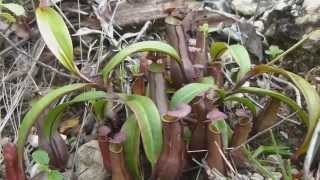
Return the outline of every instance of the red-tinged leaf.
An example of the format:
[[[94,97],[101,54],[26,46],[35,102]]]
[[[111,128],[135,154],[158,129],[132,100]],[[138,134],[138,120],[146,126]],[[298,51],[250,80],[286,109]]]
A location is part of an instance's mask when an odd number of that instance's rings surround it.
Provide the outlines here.
[[[237,85],[236,87],[238,87],[246,81],[252,77],[262,73],[277,73],[282,75],[286,77],[292,81],[298,88],[302,93],[304,97],[307,107],[308,114],[307,118],[303,118],[308,128],[308,130],[305,138],[303,143],[298,150],[295,155],[298,156],[306,152],[313,132],[318,121],[320,117],[320,98],[319,94],[313,86],[304,79],[301,77],[295,74],[280,68],[272,67],[274,66],[262,65],[258,65],[253,69],[249,72],[247,74]]]

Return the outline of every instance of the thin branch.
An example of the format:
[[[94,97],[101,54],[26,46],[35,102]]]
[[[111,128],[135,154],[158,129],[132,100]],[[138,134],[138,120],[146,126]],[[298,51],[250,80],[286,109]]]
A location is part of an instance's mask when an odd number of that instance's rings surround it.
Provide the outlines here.
[[[316,30],[314,31],[313,31],[308,34],[299,41],[284,52],[275,58],[271,61],[267,63],[267,65],[271,65],[280,60],[284,57],[289,53],[294,50],[301,45],[313,35],[314,32],[315,34],[315,31],[320,31],[320,30]]]

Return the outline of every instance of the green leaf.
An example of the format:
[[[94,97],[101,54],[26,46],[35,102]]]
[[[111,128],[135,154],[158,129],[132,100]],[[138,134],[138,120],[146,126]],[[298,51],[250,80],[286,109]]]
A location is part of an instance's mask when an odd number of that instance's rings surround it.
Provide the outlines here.
[[[251,64],[250,57],[246,49],[241,45],[232,45],[230,46],[229,46],[228,50],[238,64],[239,64],[240,68],[239,73],[238,71],[237,81],[239,81],[246,73],[250,71],[251,67]]]
[[[47,166],[49,165],[49,157],[47,152],[43,150],[36,150],[36,151],[32,153],[32,159],[37,162],[37,163],[42,165]]]
[[[79,83],[77,84],[73,84],[61,87],[57,89],[53,90],[39,100],[33,104],[31,110],[25,115],[19,128],[18,135],[17,149],[18,159],[21,166],[22,166],[23,162],[24,145],[28,135],[29,131],[37,119],[38,117],[52,102],[66,94],[70,93],[74,91],[82,89],[90,85],[91,84],[83,83]]]
[[[191,102],[195,97],[207,91],[214,86],[212,84],[198,83],[191,83],[181,88],[177,91],[174,94],[170,102],[170,106],[171,108],[175,108],[177,105],[182,103],[187,104]]]
[[[43,130],[45,138],[50,139],[50,138],[58,127],[58,123],[59,125],[61,115],[67,107],[68,107],[69,103],[64,103],[55,107],[49,111],[47,117],[44,122],[45,122],[43,127],[44,131]]]
[[[13,3],[0,3],[0,7],[3,7],[7,9],[17,16],[23,16],[25,15],[25,11],[23,7],[21,5]]]
[[[95,114],[98,120],[102,121],[104,117],[105,112],[103,111],[105,111],[106,103],[104,100],[93,100],[89,102],[91,103]]]
[[[264,154],[275,154],[277,150],[278,150],[278,151],[280,155],[284,155],[287,156],[293,154],[290,151],[290,147],[286,146],[280,146],[282,145],[274,146],[264,146],[262,145],[260,146],[256,149],[252,155],[253,158],[258,158],[259,155]]]
[[[207,36],[207,35],[209,31],[209,25],[206,23],[205,23],[199,27],[199,31],[202,32]]]
[[[112,70],[114,68],[124,60],[125,60],[125,58],[134,53],[145,51],[155,51],[167,54],[169,55],[181,63],[181,61],[178,52],[171,46],[163,42],[159,41],[143,41],[145,42],[140,42],[130,45],[127,47],[123,49],[114,56],[112,58],[104,67],[102,73],[104,79],[107,79],[108,75]]]
[[[210,48],[210,52],[212,60],[213,61],[214,61],[219,57],[228,49],[228,45],[226,43],[222,42],[214,42],[216,43],[212,43]]]
[[[211,76],[206,76],[208,77],[203,77],[201,78],[197,81],[198,83],[207,84],[215,85],[215,81],[213,77]]]
[[[123,125],[121,131],[125,132],[127,135],[127,139],[124,141],[123,146],[125,154],[126,164],[128,168],[128,169],[136,180],[141,180],[142,178],[140,172],[140,163],[139,159],[140,149],[140,130],[137,121],[133,115],[129,115],[129,116]]]
[[[82,93],[74,98],[70,101],[59,105],[55,107],[49,111],[46,120],[45,118],[44,129],[44,134],[46,138],[50,138],[55,130],[57,129],[60,122],[60,118],[59,117],[69,105],[71,105],[74,103],[76,103],[88,101],[92,100],[105,99],[109,97],[109,94],[108,94],[103,91],[96,91],[92,90],[92,91]]]
[[[271,59],[273,59],[280,54],[284,52],[281,48],[280,50],[279,47],[274,45],[271,45],[267,51],[266,49],[265,53],[271,57]]]
[[[4,13],[0,12],[0,17],[4,17],[7,21],[11,23],[16,21],[15,17],[8,13]]]
[[[147,158],[150,162],[153,168],[159,156],[162,149],[162,127],[159,113],[155,105],[152,100],[147,97],[143,96],[132,95],[125,97],[125,101],[127,105],[133,112],[138,123],[139,128],[141,133],[143,145]]]
[[[224,53],[230,53],[230,54],[239,65],[240,67],[240,69],[237,76],[237,81],[239,81],[251,68],[251,64],[250,57],[247,51],[244,46],[238,44],[234,45],[229,45],[225,43],[221,42],[216,42],[211,45],[210,52],[213,61],[215,60]]]
[[[237,86],[239,86],[247,80],[252,77],[259,74],[264,73],[277,73],[282,75],[290,79],[297,87],[302,93],[304,97],[306,104],[307,104],[308,116],[307,120],[303,119],[308,127],[308,130],[305,138],[303,143],[300,147],[298,151],[296,152],[296,156],[298,156],[306,152],[313,132],[318,121],[320,117],[320,97],[318,93],[314,87],[304,79],[301,77],[295,74],[280,68],[278,68],[266,65],[258,65],[253,69],[241,80]]]
[[[231,101],[235,101],[240,103],[247,107],[252,113],[254,117],[255,116],[256,116],[257,111],[256,110],[256,106],[252,101],[247,98],[235,96],[229,96],[223,99],[224,102]]]
[[[55,170],[52,170],[48,172],[48,178],[47,176],[48,180],[63,180],[64,178],[64,177],[59,171]]]
[[[71,38],[68,29],[61,16],[53,9],[49,7],[42,7],[36,9],[36,17],[39,30],[46,44],[51,51],[56,57],[63,66],[71,72],[77,75],[80,73],[77,67],[74,62],[73,47]]]
[[[308,117],[305,111],[302,109],[300,107],[295,101],[285,95],[281,94],[281,93],[266,89],[259,88],[253,87],[241,87],[238,92],[243,93],[248,93],[255,94],[259,96],[269,96],[278,100],[284,103],[290,107],[294,112],[296,112],[303,122],[307,122],[308,121]]]
[[[110,96],[109,94],[103,91],[97,91],[93,90],[91,91],[85,92],[77,96],[71,100],[71,103],[81,102],[90,101],[88,100],[93,100],[104,99]]]

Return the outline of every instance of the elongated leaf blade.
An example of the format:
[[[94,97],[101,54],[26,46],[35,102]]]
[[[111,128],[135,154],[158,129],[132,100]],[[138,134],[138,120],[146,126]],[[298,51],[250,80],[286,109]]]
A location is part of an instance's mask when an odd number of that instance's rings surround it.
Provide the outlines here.
[[[56,57],[63,66],[71,72],[75,74],[79,73],[78,69],[74,62],[73,47],[71,38],[68,29],[61,16],[53,9],[49,7],[42,7],[36,9],[36,17],[39,30],[46,44],[51,51]]]
[[[171,46],[163,42],[159,41],[143,41],[145,42],[140,42],[130,45],[119,52],[114,56],[112,58],[104,67],[102,72],[104,80],[105,79],[106,79],[111,71],[127,57],[132,54],[135,53],[145,51],[155,51],[167,54],[169,55],[181,63],[181,61],[178,52]]]
[[[272,67],[274,66],[262,65],[258,65],[253,69],[249,72],[247,74],[239,83],[238,86],[243,83],[248,79],[256,75],[263,73],[277,73],[282,75],[290,79],[298,88],[302,93],[304,97],[305,101],[307,105],[308,115],[308,120],[305,121],[306,125],[308,126],[308,130],[305,138],[303,143],[295,154],[296,156],[300,156],[301,154],[305,153],[307,149],[313,132],[318,121],[320,117],[320,97],[318,93],[314,87],[304,79],[301,77],[295,74],[280,68]]]
[[[92,90],[92,91],[85,92],[77,96],[71,100],[71,103],[82,102],[86,101],[95,100],[101,99],[109,97],[109,94],[103,91],[96,91]]]
[[[160,154],[162,147],[162,127],[159,113],[154,103],[148,97],[133,95],[131,96],[127,96],[125,102],[133,112],[138,123],[142,137],[143,145],[147,157],[153,168]]]
[[[281,94],[281,93],[266,89],[259,88],[253,87],[243,87],[239,89],[239,92],[244,93],[248,93],[255,94],[259,96],[269,96],[278,100],[284,103],[290,107],[294,112],[296,112],[303,122],[307,122],[308,120],[308,116],[306,112],[302,109],[300,107],[295,101],[285,95]]]
[[[126,121],[123,125],[121,131],[125,132],[127,134],[127,138],[124,142],[123,145],[125,154],[126,164],[129,170],[136,180],[141,180],[142,178],[140,172],[140,163],[139,159],[140,149],[140,131],[137,120],[135,119],[134,115],[129,115],[129,116]]]
[[[173,95],[171,100],[170,102],[170,106],[171,108],[175,108],[177,105],[183,103],[183,104],[187,104],[191,102],[194,98],[207,91],[214,86],[210,84],[200,83],[191,83],[181,88]]]
[[[18,159],[21,166],[23,162],[23,153],[24,145],[30,129],[37,119],[38,117],[52,102],[66,94],[70,93],[74,91],[82,89],[90,85],[91,84],[83,83],[79,83],[77,84],[73,84],[61,87],[57,89],[53,90],[39,100],[34,104],[33,105],[30,111],[25,115],[23,120],[19,127],[18,138],[17,147]]]
[[[241,45],[236,44],[238,45],[233,45],[229,46],[228,50],[238,64],[239,64],[240,68],[240,69],[237,76],[237,81],[239,81],[246,73],[250,71],[251,67],[251,63],[249,55],[246,49]]]
[[[17,16],[24,16],[25,14],[25,8],[24,10],[23,6],[20,5],[15,3],[0,3],[0,8],[1,6],[7,9]]]

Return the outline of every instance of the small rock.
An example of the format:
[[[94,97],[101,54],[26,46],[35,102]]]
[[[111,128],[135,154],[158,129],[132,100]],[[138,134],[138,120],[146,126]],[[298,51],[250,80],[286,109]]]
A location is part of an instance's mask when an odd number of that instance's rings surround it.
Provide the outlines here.
[[[243,43],[250,53],[254,54],[260,61],[263,59],[263,54],[262,39],[256,32],[256,30],[254,26],[252,24],[248,23],[239,23],[238,26],[240,30],[241,34],[241,38]]]
[[[32,147],[37,148],[39,145],[39,139],[38,135],[37,135],[32,134],[28,136],[28,140],[27,141]]]
[[[272,162],[276,164],[280,162],[281,159],[282,158],[277,155],[269,155],[266,159],[271,162]]]
[[[305,7],[306,11],[311,12],[315,12],[320,10],[320,1],[314,0],[304,0],[303,5]]]
[[[317,23],[320,23],[320,1],[310,0],[305,0],[303,4],[303,8],[304,8],[306,12],[305,15],[297,18],[296,21],[297,24]]]
[[[253,24],[257,31],[259,32],[263,32],[263,31],[265,27],[264,28],[264,23],[260,20],[256,21],[253,23]]]
[[[261,175],[257,173],[256,173],[252,174],[253,175],[249,178],[252,180],[264,180],[264,177]]]
[[[272,174],[276,180],[280,180],[282,177],[282,173],[278,172],[272,172]]]
[[[78,179],[79,180],[89,180],[87,179],[102,180],[111,179],[111,174],[104,169],[104,167],[98,143],[96,140],[93,140],[89,142],[80,146],[77,152],[78,160],[77,166],[76,169],[77,174],[79,174]]]
[[[249,16],[254,15],[257,9],[258,5],[258,3],[256,1],[252,0],[233,0],[231,6],[232,4],[232,7],[235,11],[240,13],[241,14]]]

